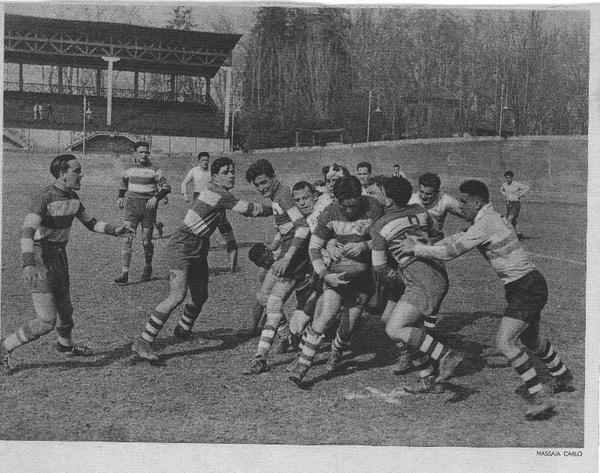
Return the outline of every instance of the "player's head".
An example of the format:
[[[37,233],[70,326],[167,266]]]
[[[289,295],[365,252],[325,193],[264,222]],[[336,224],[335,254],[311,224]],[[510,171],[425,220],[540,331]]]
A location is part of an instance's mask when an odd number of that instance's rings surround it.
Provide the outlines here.
[[[135,156],[135,160],[141,164],[150,164],[150,147],[148,143],[143,141],[139,141],[133,144]]]
[[[81,180],[83,176],[81,165],[77,160],[75,156],[70,154],[63,154],[55,157],[50,164],[50,172],[64,190],[79,190],[81,187]]]
[[[507,183],[510,184],[512,183],[514,177],[514,173],[511,171],[509,170],[504,173],[504,177]]]
[[[308,216],[312,211],[316,197],[316,193],[313,185],[306,181],[298,181],[292,188],[292,196],[296,206],[303,216]]]
[[[257,243],[250,248],[248,255],[249,259],[256,265],[262,268],[267,269],[271,267],[275,260],[273,253],[265,244],[261,243]]]
[[[348,169],[335,163],[333,164],[322,168],[322,173],[324,177],[327,189],[327,190],[333,196],[333,189],[335,182],[343,177],[350,176]]]
[[[400,171],[400,167],[397,163],[393,165],[393,169],[394,173],[398,173]]]
[[[356,176],[345,176],[335,182],[333,189],[333,194],[339,204],[341,210],[345,217],[351,220],[355,219],[360,211],[361,202],[360,198],[362,191],[362,187],[359,180]]]
[[[439,194],[440,189],[441,185],[441,181],[438,175],[430,172],[428,172],[418,177],[419,191],[419,197],[421,201],[424,205],[428,205],[434,202]]]
[[[210,157],[208,152],[204,151],[199,153],[197,157],[199,164],[204,170],[208,170],[209,166],[209,161]]]
[[[466,180],[460,185],[459,190],[461,193],[460,204],[461,202],[461,211],[467,221],[473,222],[477,214],[481,208],[489,203],[489,191],[487,187],[483,182],[476,180]]]
[[[260,159],[251,164],[246,173],[246,180],[253,185],[262,196],[268,198],[272,196],[275,179],[275,172],[271,163],[265,159]]]
[[[211,172],[212,182],[222,188],[229,190],[233,188],[235,184],[235,167],[233,161],[227,157],[219,157],[212,162],[211,167]]]
[[[389,199],[387,199],[383,190],[383,180],[385,176],[381,175],[373,176],[367,181],[366,194],[376,199],[386,208],[389,204]]]
[[[357,165],[357,176],[362,186],[366,188],[367,182],[371,176],[372,168],[371,164],[367,162],[362,162]]]
[[[412,194],[412,186],[408,180],[400,176],[385,176],[383,179],[383,189],[386,197],[392,201],[394,205],[401,208],[405,207],[408,203]]]

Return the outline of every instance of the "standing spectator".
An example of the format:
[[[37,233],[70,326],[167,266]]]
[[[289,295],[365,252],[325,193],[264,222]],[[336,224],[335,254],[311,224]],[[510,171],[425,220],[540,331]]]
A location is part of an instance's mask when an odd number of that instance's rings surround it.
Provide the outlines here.
[[[523,236],[518,227],[517,220],[520,212],[521,204],[520,199],[525,193],[529,191],[529,186],[513,180],[514,176],[513,172],[509,170],[504,173],[504,177],[506,182],[502,184],[500,191],[506,200],[506,217],[509,222],[514,228],[520,241],[523,237]]]
[[[407,178],[405,174],[404,173],[400,171],[400,167],[399,164],[395,163],[393,166],[393,171],[392,176],[395,177],[402,177],[406,179]]]
[[[46,118],[48,121],[52,120],[53,116],[53,108],[51,104],[47,102],[46,107]]]
[[[92,123],[93,115],[92,108],[91,110],[91,106],[88,102],[87,107],[85,114],[86,124],[88,124],[88,125]]]
[[[43,121],[45,117],[44,116],[44,108],[42,104],[40,103],[38,103],[38,116],[40,121]]]

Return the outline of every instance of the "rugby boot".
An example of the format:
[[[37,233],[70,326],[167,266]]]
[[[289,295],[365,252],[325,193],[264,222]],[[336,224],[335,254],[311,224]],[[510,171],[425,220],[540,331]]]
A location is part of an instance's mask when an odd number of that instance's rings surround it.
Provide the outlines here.
[[[342,360],[343,352],[333,349],[332,349],[329,356],[328,360],[326,364],[326,373],[333,373],[337,371],[341,368],[342,364]]]
[[[532,404],[526,411],[525,416],[527,420],[543,420],[553,412],[555,407],[558,405],[558,401],[552,396],[554,390],[547,385],[543,385],[541,390],[537,392],[533,395]]]
[[[443,357],[439,361],[439,374],[436,380],[435,379],[436,383],[440,383],[444,382],[452,377],[456,369],[463,360],[464,356],[463,354],[451,349],[450,348]]]
[[[302,387],[303,380],[309,368],[308,366],[301,363],[297,363],[295,367],[288,377],[291,381],[295,383],[298,387]]]
[[[565,372],[555,378],[554,379],[554,393],[567,392],[572,392],[576,390],[572,383],[573,381],[573,376],[570,370],[568,368]]]
[[[423,378],[419,378],[412,386],[408,386],[403,388],[405,392],[412,394],[440,394],[444,392],[444,386],[436,382],[435,378],[432,374]]]
[[[144,268],[142,275],[140,279],[140,282],[147,282],[151,280],[152,276],[152,266],[150,265],[145,265]]]
[[[264,357],[254,357],[251,361],[247,367],[242,371],[242,374],[247,375],[256,375],[268,371],[269,369],[266,358]]]
[[[408,373],[412,371],[414,367],[411,362],[407,351],[403,350],[399,356],[397,360],[392,369],[395,375],[403,375]]]
[[[12,368],[10,364],[10,358],[9,353],[6,349],[4,345],[3,341],[0,341],[0,375],[10,375],[12,371]]]
[[[192,338],[192,332],[193,331],[184,329],[181,325],[178,324],[175,328],[173,333],[176,338],[182,340],[188,340]]]
[[[118,278],[114,279],[114,282],[118,284],[127,284],[128,280],[129,273],[127,272],[122,272],[120,276]]]
[[[290,373],[294,371],[297,367],[299,362],[299,358],[296,358],[286,366],[286,371]]]
[[[84,357],[93,356],[93,351],[89,347],[82,345],[74,344],[70,346],[64,345],[57,341],[56,347],[57,351],[68,355],[75,356],[82,356]]]
[[[132,345],[131,349],[142,359],[152,362],[154,361],[158,361],[158,356],[154,352],[151,344],[148,342],[140,338],[137,338]]]

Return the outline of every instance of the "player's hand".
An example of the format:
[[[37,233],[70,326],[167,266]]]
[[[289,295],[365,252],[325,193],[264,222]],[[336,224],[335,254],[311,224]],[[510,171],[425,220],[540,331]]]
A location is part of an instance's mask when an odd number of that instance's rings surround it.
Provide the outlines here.
[[[345,285],[349,283],[349,281],[345,279],[344,278],[344,273],[329,273],[324,277],[324,281],[326,282],[328,286],[333,287],[337,287]]]
[[[119,198],[118,197],[117,202],[119,209],[123,209],[124,207],[124,200],[123,198]]]
[[[342,246],[341,249],[343,255],[348,257],[355,258],[357,257],[368,248],[367,244],[364,242],[351,242]]]
[[[128,225],[127,224],[123,224],[115,228],[115,235],[120,236],[127,234],[133,234],[134,232],[132,228]]]
[[[285,256],[274,262],[274,263],[271,268],[271,269],[273,273],[276,277],[282,277],[287,269],[289,265],[291,258],[287,256]]]
[[[167,205],[169,202],[169,201],[168,197],[165,197],[162,199],[163,205]]]
[[[342,248],[335,239],[331,239],[328,243],[326,249],[332,261],[336,261],[340,260],[343,256]]]
[[[414,255],[414,249],[418,241],[412,237],[408,237],[402,241],[397,243],[394,248],[394,255],[401,256],[410,256]]]
[[[24,283],[29,289],[33,289],[35,286],[39,277],[39,274],[36,267],[32,265],[24,266],[22,276]]]
[[[156,197],[152,197],[147,201],[146,206],[146,208],[150,210],[154,209],[157,205],[157,201]]]

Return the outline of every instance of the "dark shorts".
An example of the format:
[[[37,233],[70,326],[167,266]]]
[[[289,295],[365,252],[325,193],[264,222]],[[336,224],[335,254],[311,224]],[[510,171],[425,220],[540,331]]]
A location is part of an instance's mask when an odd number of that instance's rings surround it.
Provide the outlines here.
[[[153,209],[147,209],[146,206],[148,199],[134,198],[127,198],[125,208],[125,221],[130,222],[135,227],[140,224],[144,228],[150,228],[155,225],[157,218],[157,211],[158,205]]]
[[[304,279],[307,275],[311,274],[313,270],[308,251],[308,241],[299,247],[296,251],[283,275],[286,278],[291,278],[299,281]],[[278,255],[277,260],[281,259],[286,253],[290,247],[293,239],[293,235],[287,235],[281,243],[281,249]]]
[[[519,201],[510,201],[508,202],[507,203],[507,216],[514,216],[515,218],[519,216],[521,206],[521,202]]]
[[[193,234],[177,229],[170,238],[166,249],[168,269],[190,270],[189,268],[204,264],[207,260],[207,257],[210,246],[209,238],[205,237],[199,237]]]
[[[33,293],[51,293],[57,297],[69,297],[69,290],[70,284],[68,262],[66,248],[56,247],[43,247],[38,245],[34,245],[34,256],[35,266],[38,276],[36,283],[28,289]]]
[[[547,284],[545,279],[536,269],[517,280],[505,285],[505,297],[508,303],[504,316],[520,320],[529,323],[539,321],[541,315],[541,311],[547,302],[548,292]]]
[[[393,279],[385,281],[383,289],[386,301],[391,301],[397,303],[406,290],[406,287],[400,276]]]
[[[448,290],[448,277],[444,266],[428,260],[421,259],[418,259],[399,271],[406,287],[405,291],[400,300],[408,303],[417,308],[423,316],[431,316],[437,314],[444,298]]]

